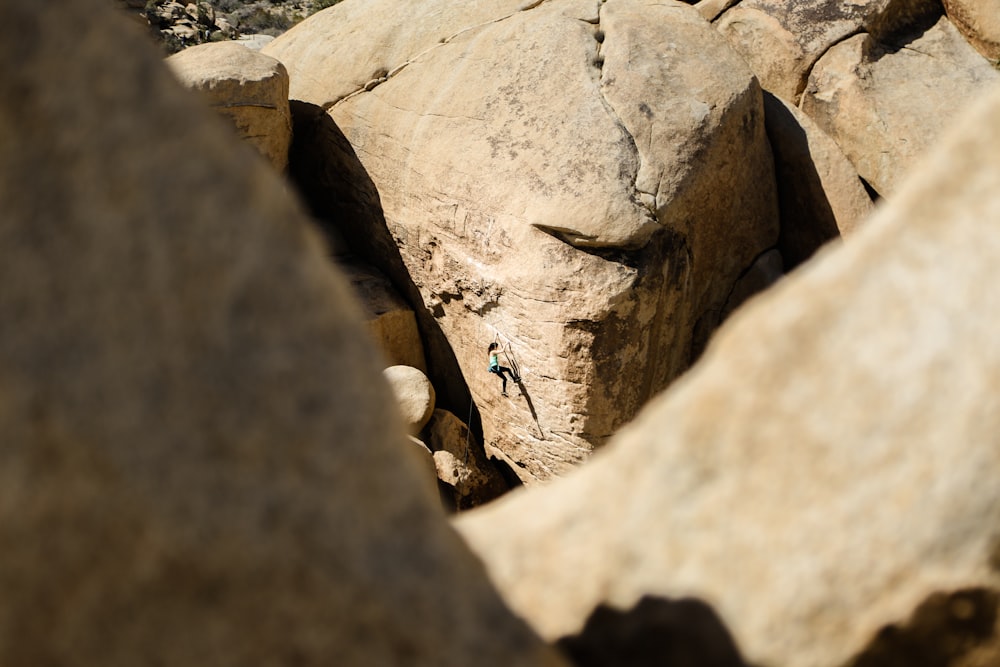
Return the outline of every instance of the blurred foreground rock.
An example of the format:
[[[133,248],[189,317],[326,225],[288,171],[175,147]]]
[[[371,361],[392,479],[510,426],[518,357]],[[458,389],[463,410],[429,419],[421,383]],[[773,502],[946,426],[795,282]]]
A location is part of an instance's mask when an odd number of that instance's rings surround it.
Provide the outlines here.
[[[0,29],[0,55],[10,64],[0,74],[0,381],[0,662],[11,667],[323,665],[556,665],[558,660],[506,610],[475,560],[445,522],[432,484],[406,449],[402,426],[346,283],[330,266],[316,234],[276,177],[173,80],[151,45],[103,0],[50,0],[8,3]]]

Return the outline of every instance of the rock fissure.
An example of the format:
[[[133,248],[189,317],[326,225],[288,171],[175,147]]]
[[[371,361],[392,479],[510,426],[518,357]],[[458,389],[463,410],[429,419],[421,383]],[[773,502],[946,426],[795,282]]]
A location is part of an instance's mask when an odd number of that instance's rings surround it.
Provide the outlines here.
[[[762,250],[759,254],[754,257],[740,273],[733,282],[725,298],[722,302],[722,306],[724,310],[729,306],[737,287],[740,283],[754,268],[762,259],[764,256],[773,251],[780,251],[777,245]]]
[[[608,35],[602,26],[601,17],[604,2],[599,2],[597,9],[597,20],[593,23],[594,29],[594,39],[597,44],[596,51],[596,56],[593,63],[598,72],[596,79],[597,84],[598,98],[622,133],[624,139],[627,143],[634,158],[635,169],[632,179],[634,194],[634,201],[645,210],[645,214],[650,220],[659,224],[659,220],[655,214],[655,204],[658,193],[652,193],[641,190],[638,185],[638,178],[643,166],[643,160],[633,133],[627,126],[605,93],[605,78],[603,48]],[[652,203],[648,202],[651,197]]]
[[[865,30],[862,27],[850,33],[833,42],[816,57],[808,66],[797,86],[794,102],[797,107],[801,107],[801,100],[815,67],[824,57],[829,52],[836,47],[860,34],[865,34]]]
[[[365,92],[369,92],[380,85],[395,77],[410,65],[414,63],[431,52],[449,44],[462,35],[485,27],[503,22],[520,13],[538,8],[549,0],[537,0],[508,15],[465,28],[447,37],[442,38],[438,43],[422,51],[415,56],[388,70],[381,70],[386,73],[382,76],[378,71],[375,76],[358,89],[324,105],[324,110],[329,110],[354,97]]]
[[[275,104],[259,103],[219,103],[210,105],[212,108],[217,109],[244,108],[259,108],[273,110],[279,109],[279,106]]]

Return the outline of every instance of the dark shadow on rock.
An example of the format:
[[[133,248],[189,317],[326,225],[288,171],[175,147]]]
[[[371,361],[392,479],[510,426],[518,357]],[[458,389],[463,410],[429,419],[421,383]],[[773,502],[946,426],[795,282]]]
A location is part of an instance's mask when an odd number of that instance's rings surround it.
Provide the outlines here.
[[[778,248],[785,263],[785,270],[789,271],[807,260],[824,244],[840,235],[835,216],[811,157],[806,132],[789,109],[771,93],[764,90],[765,126],[774,157],[780,216],[780,227]]]
[[[557,644],[576,667],[747,667],[732,637],[712,608],[700,600],[688,598],[674,600],[646,595],[631,610],[621,611],[602,605],[593,611],[580,634],[560,639]]]
[[[863,178],[859,176],[859,179],[861,183],[872,202],[877,204],[882,198],[881,196],[869,182]]]
[[[892,0],[884,11],[878,13],[876,17],[865,25],[865,29],[868,34],[864,51],[867,60],[876,61],[885,55],[895,53],[923,35],[926,31],[935,25],[944,13],[944,8],[940,0]]]
[[[414,310],[427,357],[429,377],[436,390],[438,406],[464,416],[469,409],[470,395],[452,348],[432,316],[424,306],[418,289],[412,280],[386,224],[378,191],[347,138],[325,111],[319,106],[293,100],[291,104],[294,137],[289,156],[289,176],[327,235],[334,254],[352,254],[382,271]],[[481,420],[475,408],[469,426],[481,442]]]
[[[523,378],[515,383],[519,390],[522,397],[524,398],[532,418],[538,429],[540,439],[545,437],[543,432],[539,422],[537,413],[530,395],[527,390],[523,382]]]
[[[500,459],[490,457],[488,460],[500,473],[508,488],[512,490],[518,487],[523,486],[523,482],[510,465],[506,462]]]
[[[334,255],[355,256],[382,271],[414,311],[426,358],[429,377],[437,393],[437,407],[468,417],[467,425],[478,448],[483,446],[482,422],[451,345],[423,301],[418,289],[412,280],[386,223],[377,188],[342,131],[320,106],[292,100],[291,105],[293,124],[293,141],[290,149],[288,175],[328,238]]]
[[[922,602],[904,625],[885,626],[857,658],[849,663],[849,667],[947,667],[996,665],[1000,655],[1000,640],[997,623],[1000,593],[982,587],[932,595]]]

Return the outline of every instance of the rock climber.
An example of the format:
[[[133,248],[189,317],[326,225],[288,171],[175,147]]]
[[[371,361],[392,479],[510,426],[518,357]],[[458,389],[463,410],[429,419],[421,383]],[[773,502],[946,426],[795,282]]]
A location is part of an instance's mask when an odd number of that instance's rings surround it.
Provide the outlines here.
[[[499,364],[498,356],[500,352],[499,346],[495,341],[488,346],[489,366],[488,371],[495,374],[501,378],[502,382],[502,396],[507,397],[508,395],[506,390],[507,382],[507,378],[505,374],[510,374],[512,380],[517,383],[520,382],[520,378],[509,368]]]

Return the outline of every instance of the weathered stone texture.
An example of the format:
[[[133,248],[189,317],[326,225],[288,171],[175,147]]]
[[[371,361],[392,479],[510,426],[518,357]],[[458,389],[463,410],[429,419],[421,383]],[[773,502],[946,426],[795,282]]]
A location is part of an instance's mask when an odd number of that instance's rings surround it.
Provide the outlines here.
[[[896,184],[943,131],[956,122],[960,114],[989,87],[1000,82],[1000,73],[968,44],[949,21],[944,17],[918,37],[901,45],[877,42],[862,34],[852,37],[830,50],[815,66],[802,101],[801,109],[835,140],[865,180],[881,195],[888,196],[894,191]]]
[[[734,282],[777,238],[777,210],[771,157],[764,130],[760,89],[742,62],[691,6],[673,2],[649,4],[625,0],[599,5],[584,0],[558,0],[515,12],[516,4],[425,2],[419,19],[385,0],[333,8],[302,23],[265,49],[289,67],[293,97],[329,110],[378,192],[376,218],[383,216],[406,269],[393,282],[412,282],[457,359],[461,375],[448,381],[468,386],[481,415],[486,443],[528,482],[567,472],[631,417],[642,404],[687,367],[718,322]],[[509,402],[499,395],[498,380],[486,372],[486,344],[500,337],[525,379]],[[361,245],[376,237],[370,230],[345,230]],[[373,39],[362,44],[349,36],[375,25]]]
[[[906,32],[931,15],[941,15],[940,3],[934,0],[806,0],[744,0],[721,16],[717,23],[718,28],[745,59],[759,79],[764,89],[795,105],[806,84],[808,75],[816,61],[833,46],[849,36],[864,30],[884,40]]]
[[[426,443],[432,452],[438,479],[453,489],[454,506],[458,509],[466,509],[484,504],[501,496],[509,489],[501,474],[487,458],[481,445],[472,437],[468,427],[456,416],[446,410],[435,410],[426,428]]]
[[[943,147],[931,154],[853,239],[825,252],[736,314],[718,333],[702,361],[583,467],[553,484],[519,493],[457,518],[457,525],[484,560],[510,604],[547,638],[576,634],[599,603],[627,610],[645,596],[692,599],[709,605],[732,635],[748,664],[817,667],[893,665],[987,665],[998,656],[1000,505],[1000,339],[997,335],[1000,302],[994,279],[1000,258],[1000,87],[988,99],[957,119]]]
[[[281,173],[287,166],[292,127],[288,97],[289,83],[287,71],[279,61],[249,49],[236,42],[219,42],[190,47],[168,58],[167,62],[174,73],[183,84],[200,92],[211,106],[231,121],[241,136],[252,145]]]
[[[1000,63],[1000,0],[944,0],[943,4],[949,18],[976,49],[983,55],[995,63]]]

